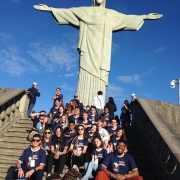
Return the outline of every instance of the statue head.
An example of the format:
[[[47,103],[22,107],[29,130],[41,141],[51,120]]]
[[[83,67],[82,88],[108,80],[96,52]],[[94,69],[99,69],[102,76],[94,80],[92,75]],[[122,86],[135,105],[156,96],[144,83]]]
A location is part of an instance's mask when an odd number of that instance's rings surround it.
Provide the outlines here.
[[[93,0],[93,6],[100,6],[105,7],[106,1],[107,0]]]

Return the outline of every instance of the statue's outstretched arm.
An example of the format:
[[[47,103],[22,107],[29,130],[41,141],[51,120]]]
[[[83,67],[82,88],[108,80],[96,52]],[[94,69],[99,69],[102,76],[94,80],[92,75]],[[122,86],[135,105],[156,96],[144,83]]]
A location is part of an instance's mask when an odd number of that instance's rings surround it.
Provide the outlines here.
[[[144,20],[153,20],[161,18],[163,15],[161,14],[155,13],[151,13],[147,15],[144,15]]]
[[[40,4],[38,5],[34,5],[33,7],[38,10],[45,11],[51,11],[51,8],[44,4]]]

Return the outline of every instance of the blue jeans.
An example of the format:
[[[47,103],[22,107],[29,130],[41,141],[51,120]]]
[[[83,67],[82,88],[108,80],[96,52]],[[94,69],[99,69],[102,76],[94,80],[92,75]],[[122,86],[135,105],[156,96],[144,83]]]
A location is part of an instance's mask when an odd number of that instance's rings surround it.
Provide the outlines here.
[[[54,129],[56,125],[56,122],[52,119],[50,123],[50,126],[53,132],[54,132],[55,129]]]
[[[28,108],[27,116],[30,117],[30,115],[35,105],[36,104],[30,104]]]
[[[85,171],[86,169],[86,174],[83,176],[81,180],[88,180],[90,178],[94,178],[92,174],[93,171],[96,171],[97,172],[99,168],[98,169],[98,165],[94,162],[89,162],[91,163],[86,162],[84,165]]]

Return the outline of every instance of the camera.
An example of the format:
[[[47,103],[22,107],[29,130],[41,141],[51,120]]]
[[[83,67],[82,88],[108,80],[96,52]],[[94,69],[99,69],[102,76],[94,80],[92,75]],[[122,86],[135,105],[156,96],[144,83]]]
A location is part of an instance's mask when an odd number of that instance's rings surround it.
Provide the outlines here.
[[[175,88],[175,80],[172,80],[170,83],[170,88]]]

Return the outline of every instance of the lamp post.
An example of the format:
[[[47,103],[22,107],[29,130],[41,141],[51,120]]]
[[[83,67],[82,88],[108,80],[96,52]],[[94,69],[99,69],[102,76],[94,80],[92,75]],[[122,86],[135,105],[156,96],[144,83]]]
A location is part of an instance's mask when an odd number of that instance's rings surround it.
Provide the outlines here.
[[[179,78],[175,80],[172,80],[170,83],[170,88],[175,88],[175,84],[179,84],[179,89],[178,93],[179,101],[179,106],[180,104],[180,78]]]

